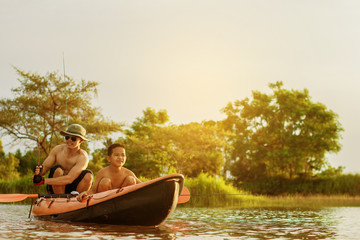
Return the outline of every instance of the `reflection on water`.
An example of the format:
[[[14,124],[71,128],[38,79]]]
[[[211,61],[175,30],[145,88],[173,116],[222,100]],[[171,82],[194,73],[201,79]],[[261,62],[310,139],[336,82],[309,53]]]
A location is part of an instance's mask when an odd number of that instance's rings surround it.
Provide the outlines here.
[[[232,210],[206,209],[206,211],[203,209],[185,209],[177,213],[177,218],[185,220],[192,226],[187,229],[189,235],[195,235],[199,233],[208,239],[212,236],[222,237],[224,239],[228,239],[232,237],[238,239],[300,239],[332,239],[336,236],[336,232],[328,226],[333,226],[337,224],[332,215],[333,211],[329,209],[320,211],[308,210],[307,211],[301,210],[267,209],[250,209]],[[171,220],[167,225],[174,224]],[[186,213],[190,210],[190,214]]]
[[[25,205],[12,205],[0,204],[0,239],[7,239],[358,239],[360,207],[327,208],[315,210],[297,209],[217,209],[191,208],[178,208],[168,220],[160,226],[154,227],[125,226],[105,225],[85,223],[57,223],[49,221],[42,221],[28,218],[29,206]]]

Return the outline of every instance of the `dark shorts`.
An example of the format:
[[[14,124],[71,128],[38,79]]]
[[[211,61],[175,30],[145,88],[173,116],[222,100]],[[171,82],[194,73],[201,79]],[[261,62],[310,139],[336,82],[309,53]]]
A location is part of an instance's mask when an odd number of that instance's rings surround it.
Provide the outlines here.
[[[65,194],[69,194],[73,191],[76,191],[76,189],[80,181],[84,178],[85,174],[89,173],[93,174],[91,170],[85,169],[87,170],[83,170],[81,173],[72,183],[65,186]],[[50,172],[48,178],[52,178],[56,169],[59,168],[63,169],[64,168],[60,165],[56,165],[50,169]],[[52,185],[47,185],[47,190],[49,194],[54,194],[53,190]]]

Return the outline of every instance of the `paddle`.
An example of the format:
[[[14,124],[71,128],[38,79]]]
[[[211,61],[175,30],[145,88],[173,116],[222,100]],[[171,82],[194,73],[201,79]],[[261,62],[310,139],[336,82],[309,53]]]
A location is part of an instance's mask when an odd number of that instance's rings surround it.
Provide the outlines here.
[[[24,200],[28,198],[37,198],[40,196],[37,194],[0,194],[0,202],[15,202]]]
[[[15,202],[24,200],[28,198],[38,198],[42,197],[43,198],[69,198],[76,197],[75,195],[69,194],[0,194],[0,202],[4,202],[2,203],[9,202]]]
[[[188,189],[187,189],[184,185],[181,193],[178,199],[178,202],[177,203],[179,204],[188,202],[190,199],[190,193]]]

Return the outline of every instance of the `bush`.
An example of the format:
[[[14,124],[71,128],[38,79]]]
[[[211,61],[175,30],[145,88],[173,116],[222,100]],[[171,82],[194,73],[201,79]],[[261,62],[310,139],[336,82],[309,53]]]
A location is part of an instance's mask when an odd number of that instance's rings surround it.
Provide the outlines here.
[[[189,189],[191,197],[190,200],[186,206],[199,207],[223,207],[238,206],[242,205],[247,204],[254,201],[258,201],[260,199],[250,195],[244,191],[237,189],[233,186],[226,183],[222,177],[213,177],[203,173],[201,173],[198,177],[194,178],[185,178],[185,186]]]

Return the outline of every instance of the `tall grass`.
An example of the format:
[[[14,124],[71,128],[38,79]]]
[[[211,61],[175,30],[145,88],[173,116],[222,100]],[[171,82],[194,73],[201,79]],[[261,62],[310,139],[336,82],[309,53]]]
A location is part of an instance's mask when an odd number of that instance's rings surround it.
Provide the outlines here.
[[[29,194],[36,193],[46,193],[46,187],[45,185],[37,186],[35,187],[32,183],[32,177],[30,174],[29,176],[21,177],[15,180],[10,181],[0,180],[0,194],[15,193]]]
[[[19,193],[24,194],[45,193],[46,193],[46,187],[45,185],[37,186],[35,187],[32,183],[32,175],[28,175],[30,176],[21,177],[15,180],[10,181],[0,180],[0,193],[3,194]],[[17,204],[29,204],[34,200],[30,199],[26,199],[26,200],[19,202],[14,202]]]
[[[302,195],[296,194],[294,195],[270,196],[266,196],[260,207],[270,207],[293,208],[317,208],[326,207],[347,206],[355,206],[360,207],[360,196],[340,195]]]
[[[247,205],[259,205],[260,202],[263,201],[263,197],[257,197],[250,194],[244,191],[237,189],[231,185],[226,183],[223,178],[219,177],[213,177],[203,173],[195,178],[186,178],[185,182],[185,186],[189,189],[191,197],[190,201],[185,206],[198,207],[225,207]]]
[[[292,180],[280,178],[272,178],[262,179],[258,181],[254,182],[249,182],[241,184],[239,187],[248,191],[254,194],[276,195],[293,194],[314,195],[312,194],[335,195],[350,195],[355,196],[360,195],[360,174],[347,174],[342,176],[324,178],[308,179],[294,179]]]
[[[205,174],[201,174],[195,178],[186,178],[185,185],[190,191],[191,198],[189,202],[180,206],[197,207],[234,207],[239,208],[262,207],[280,207],[295,208],[299,207],[306,208],[314,208],[328,206],[360,206],[360,193],[356,195],[360,182],[357,176],[344,176],[334,179],[324,179],[320,181],[311,181],[304,185],[299,186],[295,184],[283,185],[270,182],[265,183],[262,186],[263,191],[275,192],[274,188],[280,185],[283,192],[286,189],[292,191],[292,194],[285,192],[275,196],[258,194],[254,195],[247,191],[235,187],[227,183],[221,178],[212,177]],[[319,191],[315,194],[310,191]],[[296,193],[301,190],[303,193]]]

